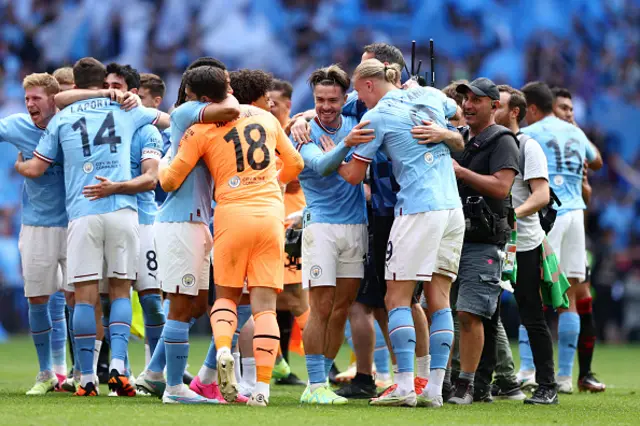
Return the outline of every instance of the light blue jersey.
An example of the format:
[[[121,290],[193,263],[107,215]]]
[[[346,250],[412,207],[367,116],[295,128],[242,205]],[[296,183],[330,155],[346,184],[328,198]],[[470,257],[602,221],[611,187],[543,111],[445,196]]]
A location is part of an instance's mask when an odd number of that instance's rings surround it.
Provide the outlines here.
[[[213,183],[210,172],[201,158],[179,188],[175,191],[169,193],[156,218],[156,222],[201,222],[208,226],[211,219],[211,202],[213,195]],[[171,114],[171,147],[170,151],[172,159],[176,156],[182,136],[187,129],[194,124],[202,122],[202,115],[208,103],[194,102],[186,102],[174,110]]]
[[[550,186],[558,197],[562,204],[558,209],[558,216],[574,210],[587,209],[582,197],[583,163],[585,159],[590,162],[596,158],[596,151],[582,130],[577,127],[554,116],[549,116],[520,130],[538,141],[547,158]]]
[[[62,155],[57,155],[54,160],[43,176],[33,179],[26,179],[23,188],[22,213],[22,221],[23,225],[53,227],[66,227],[68,222],[65,206],[65,194],[64,177],[62,163]],[[33,152],[45,130],[35,125],[28,114],[15,114],[0,120],[0,142],[8,142],[15,146],[26,160],[33,157]]]
[[[54,116],[39,142],[34,155],[43,160],[52,163],[60,153],[64,154],[64,175],[66,194],[66,207],[70,221],[84,216],[107,213],[126,208],[138,210],[135,195],[116,194],[93,201],[83,195],[82,191],[85,186],[98,183],[96,176],[101,176],[117,182],[131,180],[131,146],[133,135],[138,128],[156,121],[158,117],[158,110],[141,107],[135,108],[129,112],[120,109],[120,105],[107,98],[98,98],[73,103]]]
[[[333,134],[329,134],[322,129],[315,119],[311,122],[311,136],[312,142],[299,146],[299,151],[305,162],[305,166],[298,178],[302,187],[307,204],[304,215],[305,226],[311,223],[346,224],[367,224],[366,203],[362,184],[352,185],[347,182],[335,171],[325,176],[321,175],[326,172],[319,167],[318,160],[324,156],[320,141],[322,135],[328,136],[337,144],[344,139],[358,122],[357,118],[342,115],[342,126]],[[350,152],[346,159],[347,162],[351,157]]]
[[[395,216],[400,215],[459,208],[461,204],[449,149],[445,143],[419,145],[409,132],[414,125],[422,124],[422,120],[428,120],[442,127],[448,126],[446,118],[455,112],[455,103],[437,89],[420,87],[407,90],[392,90],[385,95],[374,108],[368,111],[361,119],[372,121],[367,127],[375,130],[375,138],[372,142],[358,146],[353,154],[354,158],[370,163],[378,150],[382,147],[391,160],[393,173],[400,187],[395,208]]]
[[[142,172],[142,164],[145,160],[152,159],[161,160],[162,156],[163,139],[158,129],[152,125],[145,125],[137,130],[133,137],[131,151],[131,167],[132,179],[140,176]],[[139,224],[144,225],[153,225],[158,208],[155,199],[155,192],[151,190],[136,194],[138,209],[138,216]]]

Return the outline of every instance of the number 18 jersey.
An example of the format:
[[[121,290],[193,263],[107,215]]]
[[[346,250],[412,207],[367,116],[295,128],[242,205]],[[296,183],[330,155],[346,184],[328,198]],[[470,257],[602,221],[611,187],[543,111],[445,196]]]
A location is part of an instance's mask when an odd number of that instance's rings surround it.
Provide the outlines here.
[[[115,194],[92,202],[82,194],[84,186],[99,183],[95,176],[105,177],[112,181],[125,181],[131,179],[130,151],[133,134],[138,128],[155,122],[158,117],[158,110],[139,107],[127,112],[120,109],[120,105],[104,97],[73,103],[54,116],[41,138],[33,155],[51,164],[61,149],[64,156],[64,172],[66,196],[66,205],[69,221],[83,216],[107,213],[126,208],[137,210],[135,195]]]
[[[562,204],[558,209],[558,216],[574,210],[587,209],[582,197],[582,189],[583,167],[584,160],[593,161],[596,156],[595,150],[582,130],[577,127],[554,116],[549,116],[520,130],[538,141],[544,152],[548,162],[549,182],[550,186],[558,197]]]
[[[177,155],[166,169],[161,169],[159,178],[164,189],[173,190],[182,184],[186,177],[202,157],[214,180],[214,196],[216,203],[216,215],[223,213],[227,214],[257,216],[275,216],[284,220],[284,209],[282,193],[277,180],[276,153],[285,163],[280,171],[280,180],[284,182],[294,179],[303,168],[303,160],[290,143],[279,123],[270,113],[254,107],[242,106],[244,116],[234,121],[220,125],[212,124],[195,124],[187,130],[180,143]]]

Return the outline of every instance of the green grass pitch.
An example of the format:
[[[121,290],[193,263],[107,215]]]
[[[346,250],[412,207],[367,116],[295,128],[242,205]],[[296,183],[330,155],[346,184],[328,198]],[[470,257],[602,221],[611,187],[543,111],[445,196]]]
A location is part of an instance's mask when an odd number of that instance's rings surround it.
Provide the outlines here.
[[[521,402],[497,401],[491,404],[474,404],[469,407],[446,406],[441,409],[376,408],[368,407],[365,401],[352,401],[346,406],[332,408],[300,405],[298,401],[303,388],[278,386],[272,388],[270,407],[264,409],[242,406],[166,406],[154,397],[112,398],[105,396],[81,399],[62,393],[51,393],[43,397],[28,397],[23,394],[33,383],[37,370],[36,356],[30,339],[26,336],[13,338],[9,343],[0,345],[0,425],[49,425],[70,424],[93,425],[170,425],[174,426],[207,425],[279,426],[346,425],[396,425],[495,424],[516,425],[520,424],[581,425],[640,425],[640,346],[597,346],[593,368],[608,386],[604,394],[586,394],[560,395],[560,405],[552,407],[524,406]],[[200,338],[191,341],[190,370],[195,374],[205,356],[209,340]],[[134,372],[139,373],[144,363],[144,348],[140,342],[132,342],[130,350]],[[304,359],[292,354],[292,369],[305,379]],[[337,362],[341,369],[346,368],[349,352],[343,349]],[[101,394],[106,396],[107,390],[103,384]]]

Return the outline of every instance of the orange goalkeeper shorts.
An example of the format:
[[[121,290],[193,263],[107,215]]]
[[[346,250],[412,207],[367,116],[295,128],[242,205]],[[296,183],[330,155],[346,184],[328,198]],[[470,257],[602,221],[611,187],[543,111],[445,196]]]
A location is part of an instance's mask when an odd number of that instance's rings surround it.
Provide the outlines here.
[[[214,278],[216,285],[227,287],[242,288],[246,276],[249,289],[253,287],[267,287],[281,291],[283,287],[284,261],[284,250],[283,219],[272,216],[245,216],[218,214],[215,219],[214,236]]]

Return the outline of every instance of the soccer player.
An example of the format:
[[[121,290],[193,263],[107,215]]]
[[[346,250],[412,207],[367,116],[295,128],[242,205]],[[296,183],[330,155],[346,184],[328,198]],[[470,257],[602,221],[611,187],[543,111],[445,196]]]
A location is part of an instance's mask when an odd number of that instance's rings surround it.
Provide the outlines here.
[[[335,172],[337,168],[353,146],[353,137],[339,144],[328,154],[323,153],[323,145],[343,140],[357,124],[357,118],[342,115],[341,110],[345,103],[350,80],[346,72],[336,65],[313,71],[308,80],[314,94],[316,116],[311,123],[311,143],[296,145],[305,161],[305,168],[299,179],[308,204],[303,214],[302,271],[303,288],[309,288],[310,314],[303,336],[309,384],[301,396],[300,402],[311,404],[345,404],[348,400],[335,394],[327,384],[329,371],[344,339],[344,331],[349,309],[355,299],[360,282],[364,275],[364,261],[368,244],[366,206],[362,184],[350,185]]]
[[[278,297],[278,318],[281,335],[281,348],[279,352],[273,374],[277,384],[287,384],[300,385],[305,384],[291,370],[288,364],[288,349],[290,336],[292,313],[299,328],[303,333],[309,314],[308,290],[302,289],[302,277],[300,265],[292,264],[285,255],[284,290]],[[268,94],[272,104],[270,111],[277,118],[285,132],[290,121],[292,87],[289,82],[281,80],[274,80],[271,89]],[[287,184],[284,195],[285,213],[285,225],[288,229],[296,223],[291,217],[295,214],[302,212],[306,204],[303,191],[297,178]]]
[[[140,73],[140,86],[137,93],[141,100],[143,106],[158,109],[162,103],[166,90],[165,82],[157,75],[149,73]]]
[[[236,400],[237,391],[231,345],[237,322],[237,305],[246,279],[248,283],[255,326],[253,342],[257,371],[256,387],[247,404],[254,406],[267,406],[269,398],[269,384],[279,342],[279,333],[275,313],[277,292],[282,290],[284,243],[282,231],[284,215],[282,197],[278,181],[285,183],[297,176],[304,166],[302,160],[292,147],[277,120],[268,112],[245,106],[244,116],[223,126],[203,125],[192,126],[182,139],[180,149],[170,166],[160,168],[160,183],[166,191],[177,190],[198,161],[202,158],[214,177],[216,208],[215,212],[214,265],[217,298],[211,312],[211,321],[216,344],[220,390],[227,401]],[[201,67],[187,72],[185,77],[187,90],[199,99],[205,96],[214,101],[223,101],[226,96],[225,74],[219,68]],[[278,174],[275,163],[277,153],[285,163]]]
[[[37,354],[39,363],[39,372],[34,385],[26,395],[43,395],[52,390],[66,378],[66,366],[62,358],[56,356],[52,359],[52,328],[56,327],[49,309],[50,297],[63,288],[63,282],[66,278],[66,238],[67,216],[64,204],[65,190],[61,155],[45,171],[44,176],[37,179],[28,179],[24,182],[22,208],[22,225],[19,239],[25,294],[29,303],[29,324]],[[30,158],[46,127],[56,113],[54,97],[59,91],[59,85],[54,77],[45,73],[28,75],[23,81],[27,114],[15,114],[0,120],[0,141],[13,144],[25,158]],[[62,304],[62,319],[64,319],[64,298]],[[61,349],[63,353],[65,348],[63,340]],[[56,367],[54,372],[54,358]]]
[[[208,298],[211,239],[209,228],[213,187],[211,176],[204,164],[200,162],[188,175],[180,188],[170,193],[158,213],[154,225],[155,244],[159,268],[158,272],[163,291],[169,295],[169,313],[160,342],[145,371],[136,381],[136,386],[162,397],[164,403],[196,404],[217,402],[220,395],[216,381],[216,349],[212,341],[203,366],[188,388],[182,384],[189,351],[188,335],[191,325],[206,311]],[[175,158],[183,133],[195,123],[233,120],[239,113],[237,100],[230,96],[220,103],[213,103],[206,97],[196,97],[187,85],[183,75],[176,107],[171,115],[171,150],[167,155]],[[214,58],[202,57],[190,64],[188,71],[204,65],[217,67],[226,77],[227,90],[231,92],[226,65]],[[167,370],[166,382],[163,373],[165,365]]]
[[[580,391],[602,392],[606,389],[606,385],[597,380],[591,369],[594,348],[596,340],[596,335],[595,324],[592,312],[593,302],[590,291],[590,280],[587,280],[578,287],[576,298],[577,311],[580,317],[580,332],[578,340],[578,358],[579,364],[578,387]],[[552,92],[554,96],[553,111],[558,118],[577,126],[573,112],[573,102],[571,94],[567,89],[561,88],[553,88]],[[586,170],[583,174],[583,184],[582,195],[586,206],[589,202],[590,188],[588,181]]]
[[[526,120],[529,125],[521,130],[539,142],[545,152],[548,163],[550,186],[562,203],[558,210],[558,216],[554,226],[548,235],[549,242],[559,259],[561,267],[572,285],[567,294],[570,301],[569,309],[560,309],[558,329],[559,348],[558,393],[573,393],[572,378],[573,361],[578,343],[581,323],[577,310],[577,297],[585,279],[585,246],[584,211],[586,207],[582,197],[583,168],[585,160],[590,168],[597,171],[602,165],[602,159],[597,149],[578,127],[553,115],[553,94],[546,84],[538,82],[530,82],[521,89],[526,98],[527,104]]]
[[[439,91],[429,88],[418,88],[402,91],[395,84],[399,77],[400,67],[396,65],[386,65],[376,59],[362,61],[354,73],[354,87],[369,110],[363,117],[363,122],[370,122],[367,127],[374,130],[375,140],[356,149],[351,162],[341,165],[338,171],[349,183],[356,184],[364,179],[367,167],[378,150],[383,147],[392,159],[393,170],[400,187],[395,208],[395,218],[387,247],[387,292],[385,300],[389,315],[389,333],[398,365],[398,373],[393,377],[397,387],[391,392],[371,401],[371,405],[402,406],[442,406],[441,392],[445,369],[453,339],[453,322],[449,302],[449,293],[452,280],[456,278],[465,225],[448,143],[460,150],[462,140],[460,134],[446,129],[446,117],[455,114],[455,104]],[[416,339],[411,310],[411,299],[418,280],[423,281],[431,320],[430,350],[432,363],[428,385],[420,396],[416,397],[413,372]],[[415,124],[421,124],[424,120],[432,121],[429,127],[433,133],[425,145],[417,144],[410,132]]]
[[[73,68],[69,67],[64,67],[54,70],[53,77],[59,82],[60,91],[63,92],[74,88]]]
[[[131,157],[132,181],[114,182],[104,177],[97,176],[98,182],[87,186],[82,190],[85,196],[93,201],[115,194],[135,194],[137,202],[140,239],[140,251],[137,278],[134,282],[133,288],[138,294],[143,313],[145,328],[145,336],[148,342],[150,355],[154,352],[165,322],[165,316],[162,307],[160,285],[156,278],[158,266],[154,244],[153,223],[158,209],[154,199],[155,195],[153,191],[157,183],[157,168],[162,155],[162,138],[156,126],[148,124],[136,130],[132,139]],[[108,88],[137,94],[141,79],[137,71],[130,66],[112,63],[107,66],[105,84]],[[103,278],[100,283],[100,296],[103,314],[103,325],[108,336],[111,305],[109,299],[107,279]],[[73,91],[57,96],[56,101],[62,106],[72,102]],[[97,94],[103,94],[104,89]]]
[[[103,264],[110,280],[109,289],[112,305],[110,330],[112,347],[109,387],[120,395],[135,396],[135,391],[125,373],[125,359],[129,340],[131,316],[130,285],[136,275],[139,247],[136,200],[134,196],[118,194],[92,202],[83,195],[83,188],[94,181],[99,174],[113,181],[129,180],[131,176],[130,160],[131,140],[136,129],[146,124],[156,123],[160,112],[140,107],[126,113],[106,97],[74,103],[59,113],[51,120],[34,153],[34,158],[16,165],[17,171],[26,177],[33,178],[41,176],[61,152],[64,156],[64,166],[67,212],[70,220],[67,239],[69,266],[68,281],[74,285],[76,302],[74,317],[75,340],[81,368],[81,384],[75,394],[79,396],[97,396],[93,365],[94,342],[96,335],[95,306],[98,294],[98,282],[103,276]],[[102,88],[106,74],[106,67],[94,58],[81,58],[74,66],[75,87],[94,90]]]
[[[233,338],[232,345],[236,376],[239,380],[239,387],[238,402],[241,402],[241,398],[250,397],[255,387],[256,381],[256,361],[253,350],[254,321],[251,316],[250,295],[249,289],[245,285],[237,310],[238,318],[236,331]],[[269,90],[273,84],[273,79],[272,75],[261,70],[243,69],[229,73],[229,83],[235,97],[241,104],[254,106],[267,111],[274,105],[269,96]],[[277,357],[282,357],[279,347]],[[242,364],[242,369],[240,369],[240,359]]]

